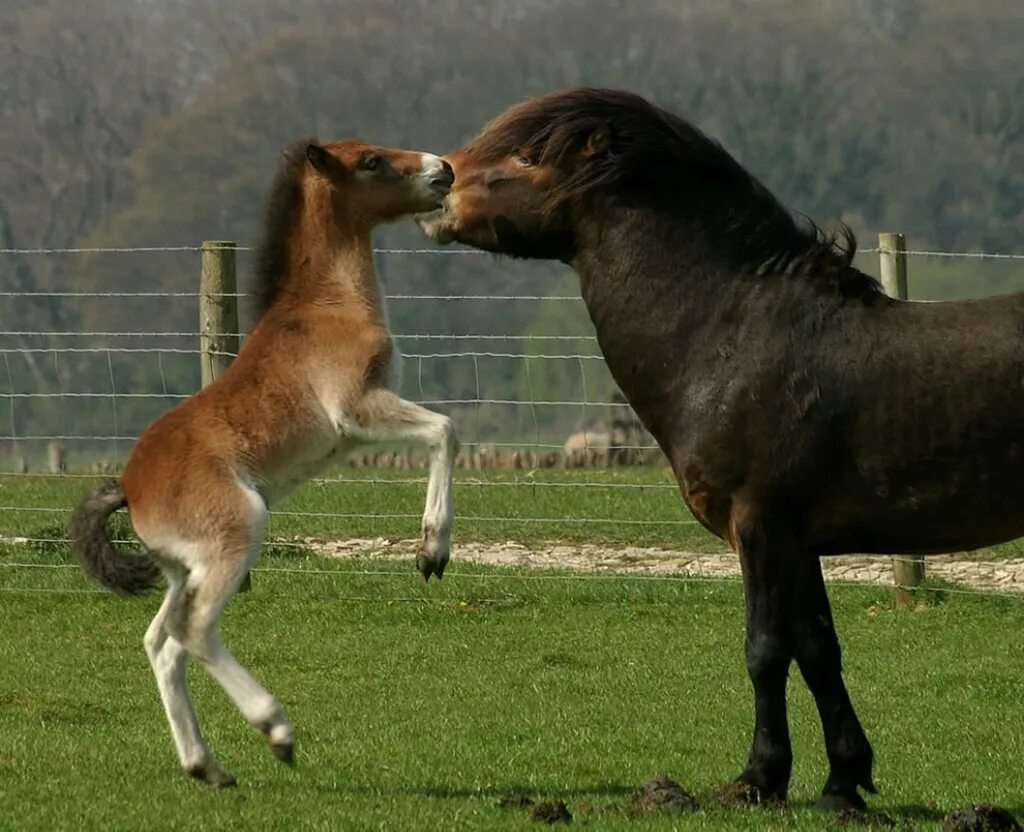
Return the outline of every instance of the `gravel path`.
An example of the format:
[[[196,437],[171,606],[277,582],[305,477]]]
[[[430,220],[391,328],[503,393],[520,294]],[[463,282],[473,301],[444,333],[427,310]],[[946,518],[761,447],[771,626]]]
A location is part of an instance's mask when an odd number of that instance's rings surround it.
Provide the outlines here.
[[[644,547],[609,547],[590,544],[570,545],[527,546],[509,541],[504,543],[460,543],[453,547],[452,559],[462,563],[568,569],[584,571],[631,573],[699,577],[739,577],[737,558],[731,554],[705,554]],[[968,560],[951,556],[926,557],[926,576],[959,584],[972,589],[999,590],[1007,592],[1024,592],[1024,558],[993,560]],[[307,539],[301,541],[317,553],[334,558],[413,558],[418,540],[393,540],[379,538],[338,541]],[[849,581],[886,585],[892,585],[892,558],[887,556],[845,556],[822,559],[825,576],[828,581]]]

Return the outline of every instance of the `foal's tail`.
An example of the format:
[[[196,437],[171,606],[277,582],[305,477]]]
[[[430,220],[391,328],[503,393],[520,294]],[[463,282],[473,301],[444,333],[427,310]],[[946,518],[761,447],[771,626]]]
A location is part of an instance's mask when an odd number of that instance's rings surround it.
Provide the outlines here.
[[[118,550],[111,541],[107,531],[107,520],[113,512],[125,506],[127,502],[119,483],[114,480],[106,480],[81,501],[74,514],[70,526],[72,548],[85,572],[105,587],[121,595],[136,595],[156,586],[161,571],[151,554],[131,554]]]

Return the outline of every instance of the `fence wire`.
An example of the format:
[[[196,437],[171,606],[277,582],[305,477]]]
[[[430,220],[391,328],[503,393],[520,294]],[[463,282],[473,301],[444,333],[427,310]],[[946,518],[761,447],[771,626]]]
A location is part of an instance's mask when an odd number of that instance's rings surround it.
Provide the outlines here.
[[[456,480],[457,522],[498,530],[549,528],[555,538],[574,528],[588,539],[630,539],[663,545],[700,533],[697,522],[683,512],[677,487],[656,444],[613,392],[593,332],[400,331],[394,336],[406,361],[407,397],[448,413],[456,422],[464,448]],[[8,315],[12,326],[0,332],[0,412],[5,422],[0,446],[8,473],[0,474],[0,536],[16,534],[19,542],[66,545],[66,540],[46,530],[66,523],[70,505],[38,505],[34,490],[67,481],[60,499],[77,497],[85,486],[74,483],[116,472],[141,429],[169,407],[192,394],[198,382],[199,330],[185,327],[162,329],[146,325],[158,320],[178,321],[199,300],[200,291],[87,291],[59,287],[31,291],[3,288],[0,297],[43,305],[99,303],[114,314],[125,303],[138,327],[61,328],[31,325],[27,317]],[[371,510],[332,510],[303,506],[272,512],[291,530],[304,525],[342,535],[350,524],[379,533],[416,528],[426,481],[423,455],[396,450],[354,456],[343,468],[312,480],[314,488],[372,489]],[[521,294],[390,292],[385,297],[393,303],[436,304],[442,309],[461,309],[458,304],[530,305],[562,315],[582,307],[578,295],[526,292]],[[134,247],[2,248],[0,254],[15,257],[108,254],[200,253],[203,245]],[[1024,262],[1024,254],[909,250],[906,256]],[[469,249],[377,248],[381,256],[468,256],[485,254]],[[612,445],[630,463],[609,468]],[[628,425],[628,432],[611,443],[612,424]],[[508,396],[509,377],[518,378],[518,396]],[[246,298],[248,293],[234,292],[226,297]],[[214,352],[229,359],[235,352]]]

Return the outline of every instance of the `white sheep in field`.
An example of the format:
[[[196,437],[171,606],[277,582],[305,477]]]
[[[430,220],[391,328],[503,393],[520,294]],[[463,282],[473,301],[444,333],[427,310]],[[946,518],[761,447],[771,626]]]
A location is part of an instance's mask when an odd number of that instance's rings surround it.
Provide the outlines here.
[[[590,429],[585,429],[571,434],[566,440],[563,447],[563,463],[565,468],[588,467],[603,464],[607,461],[612,441],[612,435],[605,431]]]

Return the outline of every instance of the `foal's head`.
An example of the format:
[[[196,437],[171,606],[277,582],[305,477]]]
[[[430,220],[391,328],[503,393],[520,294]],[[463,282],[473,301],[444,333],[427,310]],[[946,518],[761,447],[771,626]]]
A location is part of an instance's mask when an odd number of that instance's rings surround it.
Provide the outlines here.
[[[254,309],[257,318],[268,309],[281,290],[282,283],[288,279],[290,263],[306,258],[308,246],[334,245],[339,237],[350,241],[367,235],[376,224],[437,208],[449,192],[454,178],[450,164],[429,153],[380,147],[353,140],[338,141],[325,144],[303,139],[286,150],[268,199],[260,245],[257,251],[254,293],[257,299]],[[299,220],[309,225],[299,234]]]
[[[450,164],[438,157],[427,153],[374,146],[353,139],[325,144],[306,142],[300,145],[304,163],[307,167],[305,185],[308,189],[320,189],[329,194],[339,222],[353,221],[372,225],[438,207],[451,188],[454,178]]]

